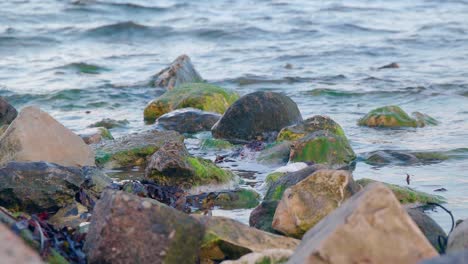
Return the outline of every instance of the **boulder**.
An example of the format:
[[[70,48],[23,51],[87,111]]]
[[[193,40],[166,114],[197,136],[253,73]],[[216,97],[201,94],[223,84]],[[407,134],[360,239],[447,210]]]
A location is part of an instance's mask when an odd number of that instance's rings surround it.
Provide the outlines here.
[[[47,221],[54,226],[58,230],[62,229],[66,227],[70,227],[74,229],[78,229],[82,223],[88,222],[91,215],[86,207],[76,202],[74,202],[61,209]]]
[[[294,250],[299,243],[299,240],[267,233],[247,226],[234,220],[222,217],[212,217],[206,216],[198,218],[205,228],[205,234],[201,248],[201,260],[206,259],[216,261],[237,259],[248,253],[255,252],[261,252],[270,249],[285,249]]]
[[[17,110],[2,97],[0,95],[0,126],[7,125],[11,124],[18,114]]]
[[[468,250],[464,250],[462,251],[458,251],[451,253],[446,254],[448,255],[443,255],[433,258],[422,261],[417,264],[464,264],[468,263]]]
[[[284,140],[294,141],[302,138],[308,134],[318,131],[323,130],[328,131],[336,135],[345,137],[345,134],[341,126],[328,116],[317,115],[303,121],[301,123],[283,128],[278,135],[277,141],[286,141]]]
[[[96,163],[99,165],[109,169],[139,166],[143,167],[146,166],[147,159],[167,142],[183,142],[184,137],[177,132],[173,131],[160,131],[153,130],[131,134],[112,141],[105,141],[99,144],[93,146],[96,153]]]
[[[441,196],[429,194],[427,193],[415,190],[409,187],[402,186],[386,183],[382,183],[391,190],[400,202],[401,204],[424,203],[445,203],[445,198]],[[371,179],[363,178],[355,181],[357,183],[364,187],[372,183],[379,182]]]
[[[145,171],[145,177],[150,179],[161,185],[175,185],[189,189],[194,186],[210,184],[225,183],[234,179],[234,174],[217,166],[209,160],[198,157],[194,157],[189,154],[184,144],[179,142],[167,142],[157,151],[150,158]]]
[[[85,144],[81,138],[58,122],[45,112],[35,107],[27,107],[22,109],[17,118],[11,124],[0,139],[0,166],[6,164],[11,161],[42,161],[56,163],[65,166],[92,166],[95,164],[94,159],[94,154],[91,148]]]
[[[286,262],[293,253],[293,250],[281,249],[270,249],[260,252],[256,252],[250,253],[244,256],[237,260],[229,260],[221,262],[221,264],[281,264]]]
[[[279,202],[277,201],[262,201],[259,206],[256,207],[251,213],[249,219],[249,224],[250,226],[270,233],[274,233],[279,234],[272,226],[273,218],[277,207]]]
[[[279,131],[284,127],[296,124],[302,121],[302,117],[296,104],[293,100],[286,96],[278,93],[270,92],[263,92],[261,91],[248,94],[236,101],[226,112],[223,116],[213,128],[212,133],[215,138],[220,138],[228,140],[234,143],[242,143],[257,139],[268,140],[275,139]]]
[[[422,232],[426,237],[433,247],[440,253],[444,252],[445,248],[441,245],[442,241],[447,241],[447,236],[444,230],[429,216],[424,212],[423,208],[413,205],[408,205],[404,207],[406,211]]]
[[[413,113],[413,117],[411,117],[404,111],[398,106],[384,106],[371,111],[366,115],[358,121],[358,125],[362,126],[375,127],[423,127],[427,125],[434,125],[438,123],[436,120],[427,115],[417,112]]]
[[[238,94],[232,91],[213,85],[205,83],[187,83],[177,87],[177,88],[166,92],[162,95],[149,103],[144,110],[144,119],[148,122],[153,122],[162,115],[177,109],[187,108],[191,107],[205,111],[213,112],[223,114],[229,106],[239,98]]]
[[[186,83],[192,83],[203,82],[203,79],[195,69],[191,62],[189,56],[185,55],[181,55],[167,67],[162,70],[154,76],[153,76],[151,81],[153,86],[171,90],[180,85]]]
[[[113,191],[109,190],[104,192],[95,207],[84,248],[90,263],[197,263],[204,229],[196,220],[189,216],[152,199],[143,198],[120,191]]]
[[[3,206],[12,211],[21,211],[29,213],[38,213],[56,211],[61,208],[66,206],[75,200],[75,196],[83,187],[91,195],[96,196],[104,188],[106,184],[113,181],[106,176],[96,173],[92,169],[88,168],[64,167],[56,164],[41,162],[32,162],[28,163],[20,162],[12,162],[0,169],[0,206]]]
[[[446,252],[447,251],[449,253],[458,251],[467,250],[468,248],[468,220],[465,220],[460,223],[458,223],[454,229],[449,235]]]
[[[202,131],[210,131],[213,126],[221,117],[221,115],[217,113],[208,112],[193,108],[183,108],[165,114],[159,117],[156,121],[156,126],[157,126],[166,130],[172,130],[176,131],[180,133],[194,133]]]
[[[314,132],[294,142],[291,147],[290,158],[290,162],[311,162],[315,164],[325,164],[331,167],[338,168],[350,164],[355,160],[356,156],[347,139],[345,136],[340,136],[324,130],[319,130],[321,131]]]
[[[79,132],[79,135],[83,140],[86,144],[96,144],[102,141],[103,139],[112,140],[114,139],[110,132],[107,128],[103,127],[96,127],[94,128],[90,128],[83,130]]]
[[[107,118],[102,119],[102,120],[92,124],[87,127],[91,128],[104,127],[104,128],[109,129],[120,127],[124,127],[128,125],[129,123],[129,121],[125,119],[123,120],[118,120]]]
[[[211,208],[215,206],[221,209],[229,210],[238,209],[248,209],[253,208],[259,204],[260,196],[255,190],[248,188],[238,188],[238,189],[215,192],[205,193],[187,196],[186,199],[187,203],[192,207],[202,210],[213,209]]]
[[[333,212],[323,219],[305,234],[301,243],[287,263],[293,264],[316,263],[415,263],[438,255],[436,251],[427,240],[417,226],[411,219],[390,190],[382,184],[375,183],[368,186],[362,191],[354,195]]]
[[[44,263],[41,259],[39,255],[32,249],[18,236],[14,233],[6,226],[0,223],[0,258],[2,263],[16,263],[39,264]]]
[[[391,164],[393,165],[408,166],[420,164],[429,164],[441,162],[450,158],[454,155],[453,151],[445,152],[436,152],[432,151],[420,152],[414,152],[402,150],[379,150],[362,154],[364,159],[366,163],[371,165],[378,166],[382,166]]]
[[[272,224],[274,229],[286,235],[300,239],[306,232],[331,212],[340,206],[347,199],[360,190],[360,186],[354,183],[352,176],[348,171],[334,170],[319,170],[295,185],[288,188],[284,193],[276,209]]]

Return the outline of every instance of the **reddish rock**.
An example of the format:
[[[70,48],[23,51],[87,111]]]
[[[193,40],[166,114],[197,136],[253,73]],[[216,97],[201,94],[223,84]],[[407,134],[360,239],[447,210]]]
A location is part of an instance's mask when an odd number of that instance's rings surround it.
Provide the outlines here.
[[[26,245],[22,239],[12,232],[9,228],[4,225],[0,223],[0,263],[5,263],[32,264],[36,264],[43,263],[39,255],[32,249]]]

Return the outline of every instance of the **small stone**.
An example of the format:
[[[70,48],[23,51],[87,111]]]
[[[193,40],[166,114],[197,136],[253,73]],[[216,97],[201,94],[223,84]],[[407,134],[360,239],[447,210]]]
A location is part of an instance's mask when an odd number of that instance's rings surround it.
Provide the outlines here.
[[[191,62],[189,56],[185,55],[181,55],[166,68],[162,70],[154,76],[152,78],[152,82],[155,87],[160,87],[169,90],[171,90],[178,86],[182,84],[187,83],[203,82],[203,80],[199,73],[195,69]]]

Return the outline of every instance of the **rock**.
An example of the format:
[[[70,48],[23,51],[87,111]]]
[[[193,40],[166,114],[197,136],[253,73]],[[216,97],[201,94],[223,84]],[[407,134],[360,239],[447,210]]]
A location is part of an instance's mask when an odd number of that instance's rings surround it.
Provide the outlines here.
[[[62,229],[66,227],[70,227],[75,229],[79,228],[81,224],[89,221],[90,215],[87,208],[79,203],[74,202],[69,205],[61,209],[48,220],[54,227],[58,229]]]
[[[191,62],[190,58],[186,55],[181,55],[166,68],[162,70],[154,76],[152,78],[152,84],[156,87],[160,87],[169,90],[171,90],[180,85],[186,83],[194,83],[203,82],[203,79],[195,69]]]
[[[201,260],[206,259],[216,261],[237,259],[248,253],[255,252],[261,252],[270,249],[285,249],[294,250],[299,242],[298,240],[281,236],[270,234],[247,226],[234,220],[222,217],[212,217],[207,216],[198,218],[205,228],[205,234],[201,248]]]
[[[428,193],[417,191],[411,188],[387,183],[383,183],[386,187],[390,189],[402,204],[421,203],[426,203],[430,202],[435,203],[445,203],[445,199],[441,196],[428,194]],[[363,178],[355,181],[357,183],[364,187],[372,183],[379,182],[371,179]]]
[[[0,223],[0,241],[2,241],[0,244],[0,258],[2,263],[24,263],[31,264],[35,263],[39,264],[43,262],[38,254],[34,250],[27,246],[25,242],[18,236],[12,232],[9,228],[4,225]]]
[[[449,235],[446,252],[447,251],[449,253],[468,249],[468,218],[460,223],[458,223],[454,229]]]
[[[208,138],[206,139],[201,140],[200,145],[201,149],[205,150],[210,149],[220,150],[229,149],[234,147],[234,145],[227,141],[219,139]]]
[[[151,156],[145,171],[145,177],[150,179],[161,185],[176,185],[188,189],[195,186],[210,184],[225,183],[234,179],[234,176],[231,172],[218,167],[212,161],[201,158],[190,156],[184,144],[179,142],[167,142],[157,151]]]
[[[441,248],[441,245],[439,241],[447,241],[447,236],[444,230],[430,217],[425,213],[422,208],[417,207],[409,205],[404,207],[406,211],[422,232],[426,237],[433,247],[440,253],[444,252],[445,248]]]
[[[255,252],[245,255],[239,259],[234,261],[228,260],[229,261],[224,261],[220,264],[281,264],[286,262],[293,253],[293,250],[281,249],[272,249],[259,252]]]
[[[287,263],[293,264],[314,263],[416,263],[421,260],[437,256],[438,254],[402,207],[391,191],[381,183],[375,183],[368,186],[362,191],[354,195],[333,212],[323,219],[305,234],[301,243]]]
[[[432,125],[437,124],[437,121],[427,115],[417,112],[413,113],[415,118],[411,117],[398,106],[386,106],[375,109],[370,112],[365,116],[358,121],[358,125],[372,127],[423,127],[427,125]]]
[[[32,162],[28,163],[20,162],[12,162],[0,169],[0,206],[3,206],[12,211],[21,211],[31,213],[54,212],[61,208],[66,206],[74,201],[76,193],[80,191],[80,186],[89,191],[89,194],[96,194],[104,188],[103,183],[110,181],[106,176],[90,173],[92,170],[87,168],[65,167],[51,163],[39,162]]]
[[[154,200],[140,197],[119,191],[108,190],[104,192],[95,207],[84,248],[90,263],[197,263],[204,228],[198,222],[189,216]]]
[[[214,201],[214,205],[226,210],[241,209],[248,209],[256,207],[259,204],[260,196],[255,190],[251,189],[242,188],[237,190],[222,192],[218,194]]]
[[[189,107],[211,112],[222,114],[226,111],[227,108],[239,98],[238,94],[232,91],[213,85],[205,83],[188,83],[179,86],[175,89],[167,91],[162,95],[149,103],[144,110],[144,119],[148,122],[154,122],[159,117],[176,109],[189,108]]]
[[[112,141],[106,141],[96,145],[93,145],[96,153],[96,163],[99,165],[109,169],[139,166],[146,166],[147,159],[167,142],[183,142],[184,137],[177,132],[173,131],[160,131],[152,130],[139,133],[134,133]]]
[[[403,166],[413,165],[418,164],[430,164],[440,162],[449,159],[452,153],[448,152],[418,152],[390,150],[379,150],[362,154],[364,159],[366,163],[372,165],[377,166],[381,166],[391,164]]]
[[[98,127],[94,128],[90,128],[80,131],[79,135],[83,140],[86,144],[95,144],[100,142],[104,139],[112,140],[114,139],[113,137],[107,128],[103,127]]]
[[[321,115],[316,115],[301,122],[301,123],[283,128],[278,135],[277,141],[282,141],[286,140],[293,141],[298,140],[304,137],[308,134],[318,131],[323,130],[328,131],[336,135],[345,137],[345,134],[341,126],[329,117]]]
[[[276,181],[271,183],[268,189],[264,198],[265,201],[271,200],[275,200],[279,201],[282,197],[285,190],[290,187],[294,185],[311,175],[315,172],[321,169],[326,169],[327,167],[323,165],[313,165],[299,171],[288,173],[280,178]]]
[[[346,137],[337,135],[327,131],[321,130],[322,131],[313,132],[293,143],[290,154],[290,162],[311,162],[317,164],[325,164],[331,167],[338,168],[350,164],[355,160],[356,156]]]
[[[0,166],[6,164],[11,161],[42,161],[56,163],[65,166],[94,166],[94,154],[91,148],[85,144],[81,138],[58,122],[45,112],[35,107],[27,107],[22,109],[19,115],[11,124],[0,139]]]
[[[212,129],[212,133],[215,138],[221,138],[234,143],[243,143],[254,140],[276,138],[278,132],[284,127],[296,124],[302,121],[302,117],[295,102],[288,97],[279,93],[269,92],[255,92],[246,95],[239,99],[230,107],[219,121]]]
[[[272,146],[268,146],[268,147],[261,151],[257,159],[258,162],[262,164],[269,164],[286,165],[288,162],[290,153],[290,149],[292,144],[290,141],[284,141],[282,142],[273,144]]]
[[[249,223],[250,226],[270,233],[274,233],[279,234],[272,226],[273,218],[277,207],[279,202],[277,201],[263,201],[260,205],[255,208],[250,214]]]
[[[444,255],[429,259],[419,262],[419,264],[464,264],[468,263],[468,250],[464,250],[462,251],[458,251]]]
[[[107,118],[102,119],[102,120],[92,124],[87,127],[91,128],[104,127],[104,128],[109,129],[120,127],[124,127],[128,125],[129,123],[129,121],[125,119],[123,120],[116,120],[108,118]]]
[[[295,185],[288,188],[284,193],[276,209],[272,224],[273,228],[288,236],[294,237],[299,239],[311,228],[330,213],[341,205],[347,199],[360,190],[360,186],[355,184],[351,174],[347,171],[333,170],[319,170]]]
[[[4,98],[0,96],[0,126],[7,125],[11,124],[18,114],[16,109],[10,104]]]
[[[215,113],[202,111],[198,109],[192,108],[183,108],[165,114],[159,117],[156,121],[156,125],[166,130],[174,130],[180,133],[194,133],[202,131],[210,131],[214,124],[221,118],[221,114]]]
[[[378,70],[385,69],[395,69],[400,67],[397,63],[393,62],[391,63],[377,68]]]

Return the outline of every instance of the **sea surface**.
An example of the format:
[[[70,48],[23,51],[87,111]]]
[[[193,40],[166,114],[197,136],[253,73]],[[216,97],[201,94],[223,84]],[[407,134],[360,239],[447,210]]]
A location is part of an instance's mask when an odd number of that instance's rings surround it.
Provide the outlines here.
[[[446,206],[457,219],[468,217],[468,0],[325,1],[225,0],[210,1],[76,0],[0,0],[0,94],[19,109],[27,105],[37,105],[73,130],[78,131],[103,118],[128,119],[129,125],[111,131],[116,136],[153,128],[143,123],[143,109],[148,102],[165,91],[148,86],[150,77],[183,53],[189,55],[196,68],[207,81],[235,90],[242,94],[263,90],[285,93],[296,102],[305,118],[318,114],[328,115],[341,124],[357,154],[384,149],[419,151],[455,151],[456,157],[439,163],[411,166],[396,165],[377,167],[358,161],[354,175],[356,179],[365,177],[406,186],[406,173],[411,175],[411,188],[444,196],[448,200]],[[441,122],[438,126],[413,129],[375,129],[357,126],[356,121],[371,109],[390,104],[400,105],[406,112],[419,111],[429,114]],[[236,165],[251,172],[250,183],[262,193],[262,180],[274,167],[261,166],[252,161],[243,161]],[[451,226],[450,216],[440,210],[430,215],[448,231]],[[229,216],[246,222],[250,210],[219,211],[215,214]],[[218,153],[204,153],[197,150],[196,137],[186,140],[192,152],[213,158]],[[398,69],[377,69],[392,62],[400,64]],[[439,188],[446,188],[446,192],[433,192]]]

